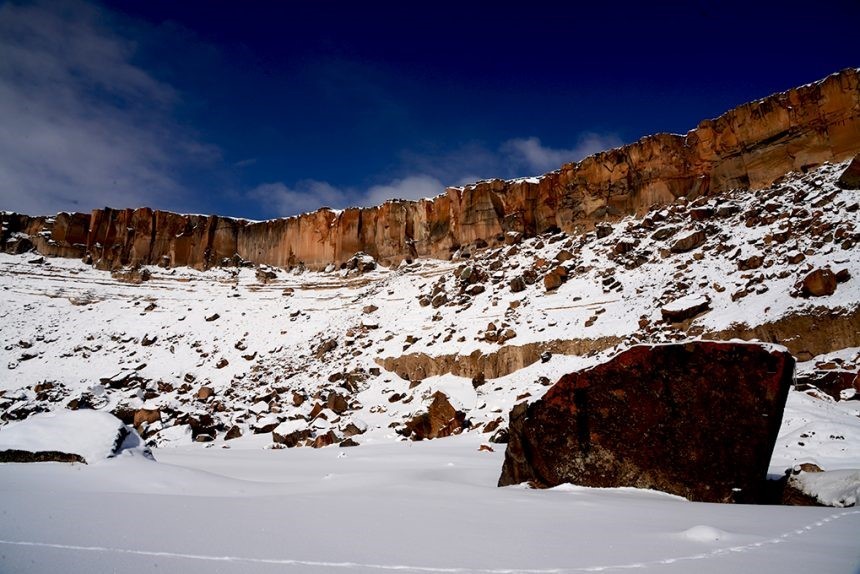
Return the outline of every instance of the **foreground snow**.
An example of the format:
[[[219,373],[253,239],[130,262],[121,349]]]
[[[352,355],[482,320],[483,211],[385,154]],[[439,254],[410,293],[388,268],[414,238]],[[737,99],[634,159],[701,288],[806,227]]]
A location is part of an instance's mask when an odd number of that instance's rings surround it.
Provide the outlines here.
[[[155,462],[128,453],[95,466],[49,464],[0,466],[0,571],[9,572],[369,572],[580,572],[636,569],[645,572],[856,572],[860,565],[855,536],[860,529],[860,510],[693,504],[661,493],[625,489],[605,490],[567,486],[545,491],[496,487],[503,452],[478,452],[479,437],[471,435],[426,443],[382,443],[353,448],[271,450],[192,447],[158,450]]]

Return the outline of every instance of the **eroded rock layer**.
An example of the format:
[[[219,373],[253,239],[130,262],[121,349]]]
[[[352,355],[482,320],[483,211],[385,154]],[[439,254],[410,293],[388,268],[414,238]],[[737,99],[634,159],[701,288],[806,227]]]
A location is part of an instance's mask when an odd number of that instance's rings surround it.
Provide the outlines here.
[[[638,345],[591,369],[564,375],[541,399],[531,404],[521,403],[511,411],[508,446],[499,486],[529,481],[535,486],[548,487],[566,483],[595,487],[631,487],[655,489],[703,502],[758,501],[780,426],[786,398],[794,376],[794,360],[788,352],[754,344],[703,342],[654,346]]]
[[[707,120],[685,135],[659,134],[566,165],[539,178],[484,181],[461,188],[449,188],[436,198],[417,201],[393,200],[380,206],[336,211],[325,209],[294,217],[257,222],[215,216],[181,215],[147,208],[118,210],[107,208],[94,210],[91,214],[60,214],[54,218],[32,218],[6,213],[1,238],[5,242],[16,232],[35,238],[34,244],[44,254],[62,256],[90,255],[100,269],[141,263],[204,268],[241,259],[285,268],[302,264],[312,269],[342,262],[360,250],[387,264],[415,256],[447,258],[452,251],[475,242],[501,243],[507,231],[530,235],[556,228],[569,232],[587,230],[603,219],[644,212],[651,206],[683,196],[691,198],[736,188],[761,188],[787,173],[830,161],[841,161],[860,152],[860,72],[850,68],[820,81],[745,104],[713,120]]]

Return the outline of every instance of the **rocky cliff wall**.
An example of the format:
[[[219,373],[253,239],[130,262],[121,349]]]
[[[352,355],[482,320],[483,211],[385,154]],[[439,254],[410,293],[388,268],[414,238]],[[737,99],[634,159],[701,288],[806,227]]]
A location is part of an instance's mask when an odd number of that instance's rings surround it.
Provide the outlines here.
[[[447,258],[454,249],[481,241],[491,245],[503,241],[504,233],[512,230],[529,236],[555,227],[570,232],[589,230],[598,221],[646,211],[650,206],[684,196],[691,198],[734,188],[760,189],[786,173],[831,161],[840,161],[860,152],[860,69],[847,69],[820,81],[745,104],[713,120],[707,120],[685,135],[662,134],[646,137],[630,145],[602,152],[537,178],[483,181],[463,188],[449,188],[436,198],[417,201],[394,200],[377,207],[348,209],[338,212],[325,209],[295,217],[258,222],[214,216],[182,215],[144,208],[133,210],[96,209],[90,214],[60,214],[53,218],[31,218],[8,213],[3,216],[2,240],[6,241],[15,231],[32,236],[38,249],[47,255],[80,256],[88,252],[98,266],[106,269],[135,263],[181,265],[204,268],[239,258],[282,267],[304,264],[312,269],[344,261],[357,251],[367,252],[386,264],[412,257]]]

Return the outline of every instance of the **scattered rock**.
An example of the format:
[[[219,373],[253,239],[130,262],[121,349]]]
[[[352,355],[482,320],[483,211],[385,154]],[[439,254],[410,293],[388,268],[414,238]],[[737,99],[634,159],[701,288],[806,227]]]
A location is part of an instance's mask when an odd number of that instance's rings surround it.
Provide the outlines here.
[[[406,423],[406,435],[415,440],[431,439],[444,437],[459,433],[468,427],[465,413],[454,408],[445,394],[438,390],[433,396],[433,400],[427,412],[418,415]]]
[[[676,239],[672,244],[669,250],[674,253],[678,253],[687,252],[700,246],[706,241],[706,235],[704,231],[696,230],[684,234]]]
[[[138,265],[130,268],[122,269],[118,269],[111,272],[111,276],[116,280],[122,282],[134,284],[140,284],[151,279],[151,271]]]
[[[832,295],[835,291],[837,286],[837,276],[829,269],[816,269],[807,274],[802,280],[801,291],[803,295],[807,297],[812,296],[816,297]]]
[[[707,295],[697,294],[693,294],[675,300],[666,305],[661,308],[661,314],[664,320],[668,322],[680,322],[692,318],[708,309],[710,305],[710,300]]]
[[[321,448],[335,444],[339,440],[337,436],[333,431],[329,430],[324,434],[315,437],[311,445],[314,448]]]
[[[567,279],[568,273],[566,268],[559,266],[554,269],[549,273],[544,276],[544,284],[546,291],[552,291],[558,289]]]
[[[335,392],[331,392],[327,399],[326,404],[328,408],[337,414],[341,414],[349,409],[349,404],[344,396]]]
[[[333,350],[337,347],[337,340],[333,338],[329,338],[324,341],[319,345],[317,347],[314,352],[315,357],[320,360],[328,353]]]
[[[448,303],[448,298],[446,293],[442,292],[434,296],[431,301],[432,308],[438,308]]]
[[[133,426],[139,431],[141,430],[141,425],[144,423],[150,424],[161,421],[161,413],[160,409],[137,409],[134,414]]]
[[[354,256],[347,261],[345,265],[346,269],[351,270],[355,270],[359,273],[364,273],[376,269],[377,264],[373,257],[363,252],[357,252]]]

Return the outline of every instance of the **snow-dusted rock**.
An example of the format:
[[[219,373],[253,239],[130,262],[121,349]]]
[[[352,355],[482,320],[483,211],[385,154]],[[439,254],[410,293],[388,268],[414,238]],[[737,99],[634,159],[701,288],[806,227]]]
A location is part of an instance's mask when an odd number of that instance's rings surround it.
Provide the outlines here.
[[[23,421],[11,423],[0,430],[0,451],[22,451],[29,453],[52,452],[79,456],[82,462],[92,464],[116,455],[130,431],[120,420],[108,413],[91,410],[79,410],[75,411],[59,411],[37,414]]]

